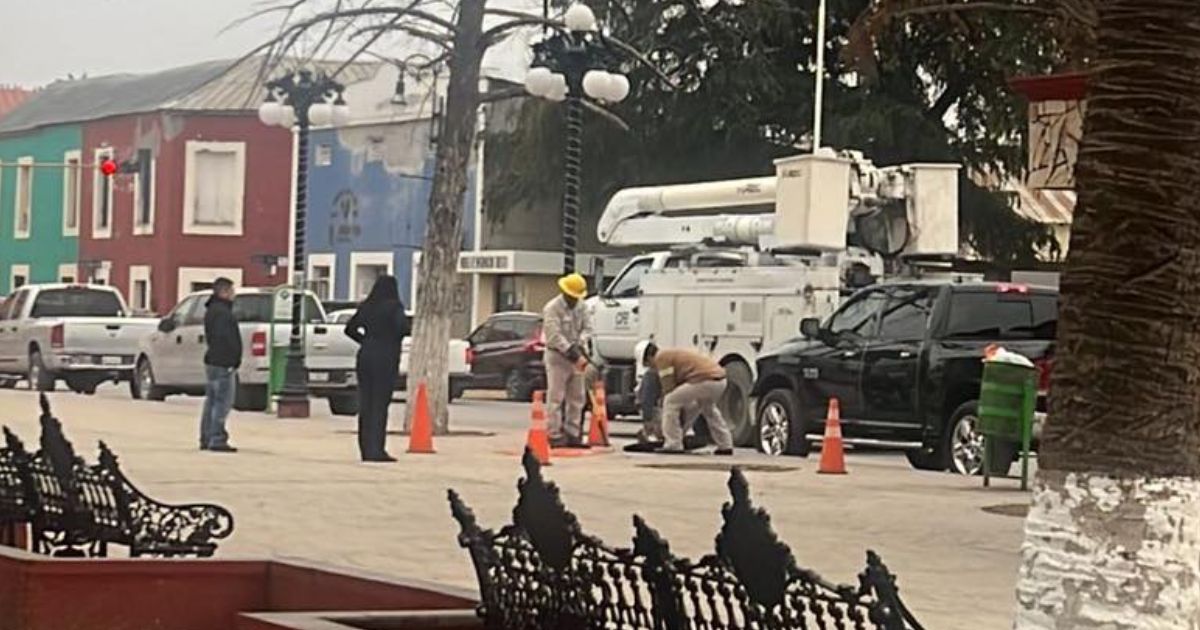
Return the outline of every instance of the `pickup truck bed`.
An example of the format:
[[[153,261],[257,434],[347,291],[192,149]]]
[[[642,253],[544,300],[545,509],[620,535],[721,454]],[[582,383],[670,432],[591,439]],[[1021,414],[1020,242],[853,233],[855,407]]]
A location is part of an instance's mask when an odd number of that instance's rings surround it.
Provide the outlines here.
[[[49,391],[61,378],[75,392],[92,393],[100,383],[110,380],[127,380],[132,376],[139,339],[154,329],[156,320],[127,317],[125,304],[119,293],[112,287],[56,284],[26,286],[14,293],[0,310],[0,375],[26,379],[32,388]]]

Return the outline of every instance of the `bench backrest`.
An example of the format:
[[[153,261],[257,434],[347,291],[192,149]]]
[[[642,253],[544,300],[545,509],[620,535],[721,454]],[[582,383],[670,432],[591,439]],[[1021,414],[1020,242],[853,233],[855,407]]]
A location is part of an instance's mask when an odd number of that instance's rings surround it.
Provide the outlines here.
[[[731,470],[729,484],[731,499],[722,509],[723,521],[714,552],[695,561],[673,555],[666,540],[638,516],[634,516],[634,540],[631,548],[614,548],[585,533],[560,500],[558,488],[543,478],[537,460],[528,454],[523,461],[527,476],[518,483],[519,498],[511,524],[495,532],[479,526],[472,512],[453,489],[449,493],[452,513],[460,526],[459,541],[471,554],[481,592],[480,612],[487,627],[496,630],[600,628],[637,630],[830,628],[864,630],[919,630],[921,626],[899,600],[894,578],[873,551],[867,553],[867,566],[853,586],[826,582],[814,572],[798,567],[789,548],[773,533],[767,513],[751,503],[747,480],[737,468]]]
[[[29,469],[30,454],[26,451],[23,442],[7,427],[3,427],[4,445],[0,450],[0,525],[29,522],[36,508],[36,495],[33,490],[32,481]]]

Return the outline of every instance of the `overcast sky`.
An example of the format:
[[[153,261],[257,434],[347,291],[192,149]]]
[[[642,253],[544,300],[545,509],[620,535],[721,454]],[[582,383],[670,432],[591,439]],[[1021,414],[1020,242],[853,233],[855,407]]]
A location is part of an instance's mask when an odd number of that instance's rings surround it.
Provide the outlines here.
[[[237,57],[269,37],[274,21],[267,18],[220,33],[230,23],[253,12],[258,0],[0,0],[0,84],[16,84],[34,88],[70,74],[96,76],[115,73],[152,71],[202,61]],[[507,0],[504,5],[541,5],[529,0]]]

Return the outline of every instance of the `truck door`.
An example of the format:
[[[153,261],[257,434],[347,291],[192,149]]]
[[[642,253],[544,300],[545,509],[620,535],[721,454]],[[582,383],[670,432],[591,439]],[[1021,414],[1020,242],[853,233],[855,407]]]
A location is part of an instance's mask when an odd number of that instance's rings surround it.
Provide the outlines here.
[[[812,403],[809,407],[814,421],[825,417],[828,400],[836,397],[839,401],[840,412],[847,434],[859,436],[861,423],[865,416],[861,387],[863,364],[866,349],[876,333],[880,314],[887,302],[887,293],[882,289],[871,289],[856,294],[836,312],[822,331],[822,346],[806,358],[801,376],[809,391],[807,397]]]
[[[887,305],[881,315],[879,333],[867,346],[863,369],[862,388],[865,407],[864,430],[894,436],[901,435],[905,439],[919,439],[922,423],[918,411],[918,387],[923,346],[928,333],[928,323],[938,289],[934,287],[916,286],[890,287]]]
[[[16,292],[0,305],[0,373],[17,371],[16,365],[17,357],[14,349],[17,344],[17,328],[20,311],[17,307],[19,298],[24,292]]]
[[[653,262],[651,257],[634,258],[613,282],[599,295],[592,317],[595,350],[603,357],[632,357],[634,348],[639,339],[639,325],[638,298],[642,276],[651,269]]]

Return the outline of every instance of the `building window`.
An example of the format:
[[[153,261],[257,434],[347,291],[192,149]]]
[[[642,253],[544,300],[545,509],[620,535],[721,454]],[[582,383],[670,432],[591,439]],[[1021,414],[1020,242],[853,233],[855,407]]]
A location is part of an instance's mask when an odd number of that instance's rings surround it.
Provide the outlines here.
[[[136,265],[129,268],[129,302],[132,309],[136,312],[152,312],[151,297],[151,266]]]
[[[192,293],[211,290],[214,281],[220,277],[226,277],[233,281],[236,286],[240,287],[243,283],[243,272],[241,268],[180,267],[177,272],[177,299],[182,300]]]
[[[351,254],[351,300],[364,300],[370,292],[375,282],[379,277],[393,273],[394,256],[391,252],[365,253],[356,252]]]
[[[88,283],[91,284],[106,286],[111,283],[110,274],[111,263],[106,261],[98,262],[92,264]]]
[[[309,289],[321,299],[326,300],[332,299],[332,276],[330,267],[323,265],[314,265],[309,276]]]
[[[137,170],[133,176],[133,197],[134,235],[153,235],[155,208],[155,189],[156,163],[151,149],[138,149],[137,154]]]
[[[23,157],[18,160],[16,179],[14,210],[15,214],[14,229],[14,239],[30,239],[31,229],[33,197],[34,173],[33,157]]]
[[[31,272],[29,265],[12,265],[10,272],[10,291],[14,291],[29,284]]]
[[[496,281],[495,296],[496,311],[507,311],[520,310],[521,306],[518,298],[516,277],[512,275],[503,275],[497,277]]]
[[[79,235],[79,219],[81,199],[82,153],[77,150],[64,153],[63,190],[63,235]]]
[[[110,238],[112,229],[112,212],[113,194],[112,177],[103,175],[98,166],[93,171],[92,221],[93,238]],[[106,159],[112,159],[114,154],[111,148],[95,149],[94,156],[94,163],[98,165]]]
[[[64,263],[59,266],[58,275],[58,281],[61,283],[71,284],[76,282],[77,274],[77,265],[70,263]]]
[[[184,218],[184,234],[227,235],[242,236],[244,204],[245,144],[241,142],[209,142],[189,141],[187,145]]]

